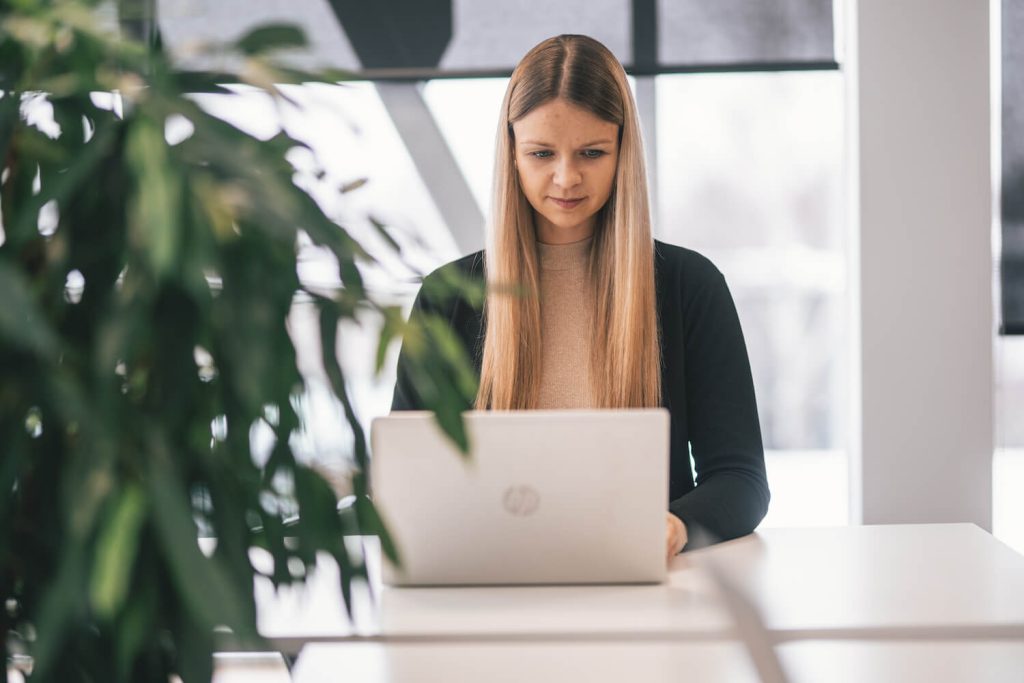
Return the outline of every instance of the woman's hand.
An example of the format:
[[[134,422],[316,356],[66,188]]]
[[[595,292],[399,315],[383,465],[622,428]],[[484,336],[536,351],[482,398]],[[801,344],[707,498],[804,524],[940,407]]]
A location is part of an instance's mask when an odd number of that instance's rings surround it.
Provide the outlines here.
[[[682,520],[672,513],[667,512],[666,547],[667,561],[669,561],[683,549],[687,542],[688,536],[686,527]]]

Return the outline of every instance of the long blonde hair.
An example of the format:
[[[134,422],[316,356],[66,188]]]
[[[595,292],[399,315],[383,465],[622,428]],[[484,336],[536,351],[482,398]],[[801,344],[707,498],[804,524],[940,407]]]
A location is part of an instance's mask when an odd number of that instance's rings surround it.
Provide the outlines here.
[[[497,132],[491,227],[486,255],[488,290],[485,312],[486,331],[476,408],[500,410],[537,408],[541,370],[541,333],[537,244],[533,212],[521,188],[514,161],[514,134],[511,125],[546,102],[561,98],[619,126],[619,155],[612,193],[598,214],[590,253],[590,278],[595,294],[590,366],[593,408],[650,407],[661,405],[660,348],[654,277],[654,254],[642,141],[635,104],[624,71],[614,55],[598,41],[583,35],[562,35],[545,40],[529,51],[515,68],[504,97]],[[533,295],[513,296],[508,293],[510,285]]]

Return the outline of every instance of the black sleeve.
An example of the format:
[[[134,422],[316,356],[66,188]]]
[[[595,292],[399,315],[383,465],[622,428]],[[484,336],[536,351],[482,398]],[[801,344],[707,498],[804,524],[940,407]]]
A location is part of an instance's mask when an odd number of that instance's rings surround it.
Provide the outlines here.
[[[670,503],[670,510],[685,522],[695,547],[708,542],[735,538],[752,532],[767,512],[770,496],[766,475],[762,440],[749,361],[737,311],[725,280],[713,266],[689,298],[684,309],[685,392],[689,441],[696,472],[696,488]]]
[[[425,410],[423,401],[416,390],[411,378],[409,354],[403,339],[398,361],[396,381],[391,408],[392,412],[396,411]],[[409,322],[414,322],[421,318],[429,307],[425,300],[424,291],[422,286],[414,301],[409,318]]]
[[[404,338],[400,351],[391,411],[426,410],[427,406],[471,409],[476,395],[475,383],[479,379],[468,374],[464,361],[470,361],[469,371],[479,372],[479,367],[472,366],[480,339],[479,333],[484,279],[484,253],[480,251],[443,265],[424,277],[411,309],[408,322],[424,336],[420,341],[437,351],[429,363],[414,361]],[[454,339],[439,330],[438,324],[424,325],[429,318],[431,323],[441,322]],[[460,359],[458,349],[466,355]]]

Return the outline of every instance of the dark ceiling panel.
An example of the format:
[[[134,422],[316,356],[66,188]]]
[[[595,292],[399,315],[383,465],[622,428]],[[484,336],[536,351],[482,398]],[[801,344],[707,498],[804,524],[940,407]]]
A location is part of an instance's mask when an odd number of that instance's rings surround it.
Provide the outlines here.
[[[329,0],[332,9],[363,67],[368,69],[401,68],[437,68],[452,38],[452,0],[376,0],[372,2],[354,2],[350,0]]]

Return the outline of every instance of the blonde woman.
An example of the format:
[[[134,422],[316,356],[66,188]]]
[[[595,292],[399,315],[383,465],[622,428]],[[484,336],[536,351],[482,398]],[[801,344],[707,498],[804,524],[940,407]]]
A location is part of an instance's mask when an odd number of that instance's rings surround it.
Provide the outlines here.
[[[528,52],[514,70],[505,95],[498,124],[491,227],[487,249],[449,264],[428,276],[413,307],[413,316],[429,311],[447,320],[476,365],[480,382],[475,408],[482,410],[665,407],[671,414],[669,509],[666,513],[666,555],[671,559],[701,530],[703,542],[733,538],[751,532],[765,515],[769,501],[760,429],[746,348],[734,304],[722,274],[709,260],[693,251],[653,240],[641,137],[635,105],[622,67],[603,44],[584,35],[563,35],[545,40]],[[430,295],[432,281],[454,272],[489,283],[484,312],[461,300],[442,300]],[[424,407],[401,354],[393,410]],[[510,282],[528,293],[523,297],[508,294]]]

